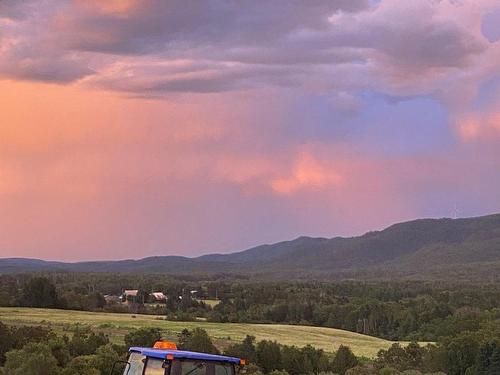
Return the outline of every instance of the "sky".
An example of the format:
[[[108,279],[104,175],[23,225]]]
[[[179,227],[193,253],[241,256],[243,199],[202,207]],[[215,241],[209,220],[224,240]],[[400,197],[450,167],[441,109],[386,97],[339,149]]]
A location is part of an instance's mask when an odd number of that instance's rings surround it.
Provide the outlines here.
[[[496,0],[278,0],[237,2],[233,0],[192,1],[188,0],[25,0],[0,0],[0,257],[27,257],[68,261],[135,258],[173,254],[191,256],[214,252],[233,252],[260,244],[288,240],[302,235],[328,237],[357,235],[405,220],[426,217],[465,217],[500,212],[500,3]]]

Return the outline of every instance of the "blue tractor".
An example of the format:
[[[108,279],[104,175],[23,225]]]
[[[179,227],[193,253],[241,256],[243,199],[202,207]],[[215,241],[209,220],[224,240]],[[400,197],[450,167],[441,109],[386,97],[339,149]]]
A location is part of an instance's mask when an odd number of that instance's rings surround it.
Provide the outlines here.
[[[113,367],[111,375],[115,375],[115,370],[120,363],[124,368],[122,375],[237,375],[247,361],[239,358],[219,355],[179,350],[174,343],[160,341],[155,344],[153,348],[137,347],[130,347],[128,360],[116,362]]]

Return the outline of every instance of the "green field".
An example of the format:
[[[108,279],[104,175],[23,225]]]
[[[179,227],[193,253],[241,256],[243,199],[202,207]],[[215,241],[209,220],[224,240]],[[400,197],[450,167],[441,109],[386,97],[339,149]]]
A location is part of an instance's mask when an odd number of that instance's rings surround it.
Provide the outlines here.
[[[0,308],[0,321],[7,324],[16,325],[38,325],[49,326],[57,332],[62,333],[69,330],[72,325],[77,323],[90,326],[95,330],[106,333],[114,343],[123,343],[123,336],[131,329],[143,327],[156,327],[161,329],[165,339],[175,339],[177,334],[184,328],[202,327],[215,339],[216,345],[223,348],[232,342],[241,341],[247,334],[255,336],[257,340],[275,340],[282,344],[301,346],[309,344],[329,352],[336,350],[341,344],[349,346],[357,356],[374,357],[379,350],[390,346],[392,342],[386,340],[342,330],[329,328],[291,325],[270,324],[215,323],[203,322],[178,322],[166,321],[161,316],[102,313],[47,309],[23,308]]]

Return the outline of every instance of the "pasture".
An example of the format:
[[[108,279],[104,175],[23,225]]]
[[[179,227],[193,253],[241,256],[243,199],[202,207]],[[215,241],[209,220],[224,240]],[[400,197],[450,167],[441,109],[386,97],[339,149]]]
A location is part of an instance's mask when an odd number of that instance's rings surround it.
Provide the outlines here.
[[[215,323],[201,321],[191,322],[166,321],[162,316],[87,312],[64,310],[11,307],[13,308],[0,308],[0,321],[6,324],[15,325],[40,325],[50,327],[58,333],[70,332],[70,328],[75,324],[90,326],[93,330],[107,334],[112,342],[123,344],[123,337],[131,329],[147,327],[155,327],[160,328],[165,339],[176,340],[177,334],[185,328],[190,329],[197,327],[205,329],[214,340],[218,347],[223,348],[232,343],[241,341],[246,335],[253,335],[258,340],[275,340],[281,344],[294,345],[302,347],[308,344],[329,352],[335,351],[341,344],[349,346],[356,355],[370,358],[374,357],[379,350],[388,348],[393,342],[386,340],[338,329],[295,325],[267,324]]]

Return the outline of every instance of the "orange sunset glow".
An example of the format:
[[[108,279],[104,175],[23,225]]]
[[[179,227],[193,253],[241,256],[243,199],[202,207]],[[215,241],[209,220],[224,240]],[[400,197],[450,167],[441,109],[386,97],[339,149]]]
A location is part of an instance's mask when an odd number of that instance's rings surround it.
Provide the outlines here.
[[[412,218],[450,216],[456,207],[463,217],[500,211],[500,9],[498,1],[432,1],[362,0],[303,3],[271,1],[259,5],[255,3],[209,2],[187,5],[180,1],[49,1],[45,3],[6,0],[0,3],[0,257],[28,257],[59,260],[120,259],[173,254],[192,256],[212,252],[227,252],[304,235],[319,236],[354,235]]]

